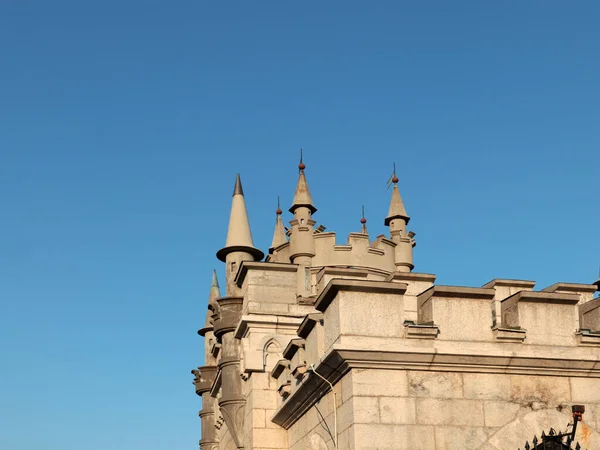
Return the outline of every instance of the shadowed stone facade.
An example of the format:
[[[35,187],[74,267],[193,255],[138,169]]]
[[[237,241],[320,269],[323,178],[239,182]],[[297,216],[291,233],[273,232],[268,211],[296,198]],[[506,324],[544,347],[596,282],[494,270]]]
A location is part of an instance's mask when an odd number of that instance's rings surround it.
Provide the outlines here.
[[[384,221],[390,236],[369,237],[363,217],[361,231],[349,235],[346,245],[336,245],[336,235],[314,225],[315,208],[301,161],[289,228],[284,227],[279,207],[273,240],[267,256],[253,245],[241,181],[236,179],[226,246],[216,254],[226,265],[226,294],[222,296],[214,274],[205,324],[198,332],[204,337],[205,365],[193,370],[196,393],[202,397],[201,423],[202,427],[201,450],[289,450],[448,449],[515,450],[543,430],[564,429],[571,419],[571,404],[584,404],[587,409],[576,435],[583,448],[600,450],[600,298],[593,299],[600,282],[592,284],[559,283],[536,291],[534,281],[495,279],[481,287],[435,285],[435,275],[415,272],[413,261],[415,234],[406,228],[410,220],[401,197],[395,174],[389,212]]]

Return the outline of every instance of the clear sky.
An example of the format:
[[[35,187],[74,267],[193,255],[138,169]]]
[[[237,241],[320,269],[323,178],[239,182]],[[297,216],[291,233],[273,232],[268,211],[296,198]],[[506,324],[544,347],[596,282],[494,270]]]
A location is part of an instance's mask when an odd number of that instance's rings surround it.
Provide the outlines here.
[[[278,194],[286,211],[296,183],[299,149],[303,146],[308,180],[318,211],[315,217],[344,242],[347,232],[360,230],[360,210],[364,203],[372,237],[383,233],[390,192],[384,188],[396,161],[401,191],[416,235],[415,270],[437,274],[439,284],[480,285],[496,277],[537,280],[539,289],[558,281],[590,283],[598,279],[599,241],[600,5],[599,1],[383,1],[255,2],[106,0],[101,2],[3,0],[0,15],[0,448],[10,450],[197,449],[200,401],[193,391],[191,369],[202,363],[202,342],[195,332],[203,324],[212,269],[223,275],[223,265],[213,255],[224,243],[235,174],[241,173],[256,245],[266,251],[272,236]]]

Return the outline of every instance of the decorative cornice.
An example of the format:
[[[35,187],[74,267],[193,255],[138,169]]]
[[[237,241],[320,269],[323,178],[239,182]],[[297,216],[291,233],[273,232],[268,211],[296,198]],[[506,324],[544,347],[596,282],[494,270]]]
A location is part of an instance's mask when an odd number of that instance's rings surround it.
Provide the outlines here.
[[[585,292],[589,293],[593,293],[597,291],[599,287],[594,284],[582,284],[574,283],[558,282],[541,290],[544,292],[554,292],[558,291],[578,293]]]
[[[405,327],[405,337],[411,339],[436,339],[439,333],[439,326],[432,324],[420,324],[409,321],[405,321],[404,325]]]
[[[405,293],[408,286],[404,283],[396,283],[376,281],[350,280],[344,279],[332,279],[323,290],[316,300],[315,308],[324,313],[335,297],[340,291],[359,292],[367,292],[373,294],[379,293],[401,295]]]
[[[435,348],[424,348],[411,352],[406,351],[390,352],[378,350],[360,350],[336,348],[332,350],[315,370],[334,385],[351,369],[375,369],[420,370],[455,372],[493,373],[529,375],[575,376],[579,377],[600,378],[600,359],[588,360],[557,358],[517,357],[513,353],[504,355],[448,354],[439,353]],[[329,385],[310,371],[298,388],[289,396],[272,418],[273,422],[287,429],[301,417],[322,397],[329,391]]]
[[[576,335],[579,345],[586,346],[600,346],[600,332],[594,332],[590,330],[583,329],[578,331]]]
[[[535,281],[525,280],[501,279],[493,279],[481,287],[485,288],[506,287],[514,287],[526,289],[533,289],[536,283]]]
[[[425,282],[429,282],[434,283],[436,279],[436,275],[432,274],[413,272],[394,272],[387,277],[385,281],[402,281]]]
[[[520,291],[502,300],[503,308],[509,307],[520,302],[536,302],[560,304],[569,304],[576,305],[579,301],[579,296],[575,294],[571,294],[551,292],[527,291]]]
[[[242,316],[235,330],[235,338],[240,339],[245,338],[251,329],[265,329],[271,332],[274,327],[281,329],[289,329],[294,330],[302,323],[302,319],[297,317],[256,314],[251,314]]]
[[[494,336],[495,340],[499,342],[521,343],[525,340],[526,336],[526,330],[521,328],[509,328],[493,327]]]
[[[420,305],[432,297],[443,298],[454,298],[471,300],[475,299],[488,300],[492,300],[495,295],[495,291],[492,289],[471,287],[455,286],[435,285],[418,295]]]

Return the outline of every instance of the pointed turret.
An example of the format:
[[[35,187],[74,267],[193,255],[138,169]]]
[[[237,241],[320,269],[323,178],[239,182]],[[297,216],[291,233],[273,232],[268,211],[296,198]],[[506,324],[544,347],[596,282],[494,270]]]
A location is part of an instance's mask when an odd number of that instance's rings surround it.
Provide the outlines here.
[[[211,283],[211,287],[209,297],[209,305],[216,305],[217,303],[216,301],[221,297],[219,284],[216,270],[213,270],[213,273]]]
[[[393,187],[391,200],[388,215],[385,219],[385,225],[389,226],[391,239],[396,244],[395,251],[395,260],[396,270],[400,272],[409,272],[414,268],[413,261],[413,248],[416,244],[413,232],[408,232],[406,228],[410,218],[407,213],[397,185],[399,180],[396,174],[394,163],[394,171],[391,180]]]
[[[216,270],[213,271],[211,286],[209,295],[208,306],[208,310],[206,319],[204,327],[198,330],[198,334],[204,337],[206,333],[213,330],[212,312],[217,308],[217,300],[221,297],[220,290]]]
[[[278,206],[276,212],[276,224],[272,242],[271,246],[269,249],[269,254],[273,253],[274,249],[288,242],[287,241],[286,232],[281,217],[282,211],[280,207],[279,198],[278,199]]]
[[[397,184],[399,180],[394,172],[392,179],[393,187],[391,200],[388,215],[385,220],[385,225],[389,227],[391,220],[398,218],[404,220],[407,225],[410,219],[407,213]]]
[[[261,260],[265,254],[254,246],[240,176],[238,173],[234,188],[229,224],[225,247],[219,250],[216,255],[218,259],[226,263],[226,296],[234,295],[236,288],[234,281],[239,265],[244,261],[256,261]]]
[[[300,162],[298,167],[299,169],[299,176],[296,189],[294,196],[293,203],[289,210],[293,214],[297,208],[301,207],[305,207],[309,209],[312,215],[318,210],[314,205],[307,182],[304,170],[306,166],[303,162],[302,157],[302,150],[301,152]]]
[[[290,211],[294,214],[294,218],[289,222],[292,227],[290,238],[290,261],[298,266],[298,286],[297,295],[301,297],[309,296],[311,291],[308,268],[312,266],[312,259],[315,255],[314,230],[315,221],[312,218],[312,214],[317,210],[313,203],[304,172],[306,165],[303,163],[301,150],[300,162],[298,166],[299,172],[299,176],[293,202]]]
[[[234,188],[229,224],[225,247],[221,249],[217,252],[217,258],[225,263],[226,257],[230,252],[243,252],[248,253],[253,256],[256,261],[262,259],[264,255],[262,251],[254,247],[244,196],[240,176],[238,173]]]

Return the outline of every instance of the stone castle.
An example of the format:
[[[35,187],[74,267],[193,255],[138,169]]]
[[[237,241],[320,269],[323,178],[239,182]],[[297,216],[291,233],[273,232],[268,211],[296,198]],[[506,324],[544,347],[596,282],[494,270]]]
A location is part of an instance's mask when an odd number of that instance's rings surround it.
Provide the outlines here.
[[[253,245],[242,185],[238,174],[234,190],[226,244],[216,255],[225,265],[225,296],[221,292],[214,273],[205,324],[198,332],[204,338],[205,364],[193,371],[195,392],[202,397],[200,450],[291,450],[446,449],[517,450],[543,431],[565,429],[571,420],[571,405],[583,404],[586,410],[576,436],[583,448],[600,450],[600,298],[594,298],[600,281],[593,284],[559,283],[537,290],[534,281],[495,279],[480,287],[435,285],[436,275],[412,271],[415,234],[407,228],[410,219],[398,189],[398,178],[394,175],[389,213],[384,220],[390,234],[370,239],[363,216],[361,232],[350,233],[345,245],[336,244],[336,236],[314,221],[315,208],[301,160],[297,185],[290,211],[294,218],[285,227],[278,207],[273,241],[267,255]]]

